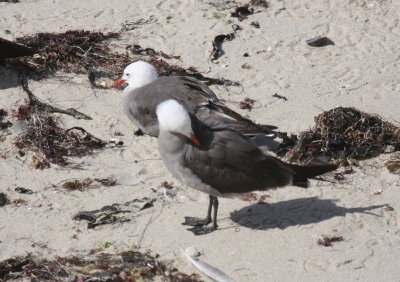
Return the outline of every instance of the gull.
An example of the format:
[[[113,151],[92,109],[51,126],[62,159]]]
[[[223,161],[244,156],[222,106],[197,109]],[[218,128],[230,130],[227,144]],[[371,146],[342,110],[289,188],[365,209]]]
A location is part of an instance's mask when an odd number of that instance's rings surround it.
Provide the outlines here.
[[[217,229],[218,197],[237,197],[252,191],[262,191],[290,185],[302,187],[307,187],[308,179],[335,170],[338,166],[334,164],[300,166],[286,163],[261,151],[250,139],[232,128],[223,121],[214,122],[201,121],[194,115],[188,112],[184,106],[176,100],[169,99],[157,105],[156,112],[160,129],[158,140],[159,151],[164,164],[171,173],[183,183],[202,192],[209,194],[209,206],[206,219],[199,223],[205,225],[213,222],[212,229]],[[212,218],[212,209],[214,210]]]
[[[244,117],[230,109],[221,102],[210,88],[202,82],[190,76],[159,76],[156,70],[151,64],[141,61],[136,61],[125,68],[123,76],[114,82],[114,87],[119,87],[126,83],[129,85],[123,90],[122,97],[122,101],[123,111],[134,124],[144,133],[157,138],[159,133],[159,128],[155,111],[158,104],[166,100],[171,99],[178,101],[191,114],[195,116],[200,120],[208,119],[218,123],[223,122],[224,126],[233,129],[250,136],[255,136],[262,134],[268,137],[275,137],[276,132],[274,132],[275,126],[267,125],[259,125]]]

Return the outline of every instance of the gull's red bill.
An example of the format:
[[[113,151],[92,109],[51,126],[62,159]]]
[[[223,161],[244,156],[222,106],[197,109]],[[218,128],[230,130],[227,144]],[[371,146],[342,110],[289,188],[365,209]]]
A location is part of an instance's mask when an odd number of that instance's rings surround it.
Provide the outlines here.
[[[201,143],[200,142],[194,134],[191,134],[190,137],[191,141],[199,147],[201,147]]]
[[[113,85],[116,89],[117,88],[124,84],[126,80],[124,79],[118,78],[120,79],[115,80]]]

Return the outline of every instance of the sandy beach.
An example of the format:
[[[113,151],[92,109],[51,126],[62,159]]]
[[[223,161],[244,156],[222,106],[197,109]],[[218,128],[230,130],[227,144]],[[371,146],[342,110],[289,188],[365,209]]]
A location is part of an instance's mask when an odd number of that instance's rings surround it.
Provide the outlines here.
[[[201,253],[199,259],[219,269],[237,281],[400,281],[400,229],[398,219],[400,208],[400,177],[386,169],[386,162],[396,154],[385,154],[366,160],[353,162],[352,171],[339,182],[332,173],[322,177],[327,181],[311,180],[308,190],[290,186],[271,191],[257,192],[258,196],[269,195],[264,204],[236,199],[220,199],[218,231],[197,237],[182,224],[185,216],[205,217],[209,196],[182,184],[167,171],[159,156],[156,138],[133,135],[136,128],[123,113],[121,108],[120,89],[92,87],[86,75],[58,71],[42,80],[29,80],[29,88],[41,101],[63,109],[73,108],[89,116],[92,120],[76,119],[64,114],[52,114],[63,128],[80,127],[106,142],[116,137],[124,142],[122,146],[107,146],[91,155],[70,160],[75,164],[85,164],[78,169],[55,167],[35,169],[32,164],[32,151],[20,156],[15,145],[17,120],[10,114],[28,99],[14,71],[0,67],[0,107],[9,113],[6,119],[14,124],[0,139],[0,191],[12,199],[25,200],[0,207],[0,261],[29,254],[49,259],[59,256],[85,256],[93,249],[108,246],[101,252],[116,253],[132,249],[159,255],[159,260],[168,261],[184,273],[198,273],[204,281],[211,281],[198,271],[183,254],[182,249],[193,246]],[[315,116],[337,107],[354,107],[365,112],[378,115],[396,126],[400,126],[399,101],[400,28],[399,24],[400,2],[393,0],[305,0],[271,0],[268,7],[249,5],[255,12],[240,21],[230,13],[249,1],[195,0],[187,1],[167,0],[141,1],[137,0],[101,1],[22,0],[18,3],[0,3],[0,37],[9,40],[42,32],[62,32],[79,29],[102,32],[120,32],[120,37],[109,41],[108,46],[112,51],[124,53],[127,46],[138,45],[176,56],[164,61],[185,68],[193,67],[206,76],[239,82],[241,86],[212,85],[212,90],[231,108],[258,123],[276,125],[280,131],[296,134],[313,127]],[[78,212],[95,210],[108,205],[144,198],[155,199],[151,207],[122,215],[129,221],[88,228],[87,222],[72,219]],[[106,178],[111,176],[118,179],[117,185],[107,186],[94,182],[88,189],[69,191],[61,185],[67,181]],[[240,26],[233,40],[222,42],[223,55],[211,62],[212,42],[216,35],[232,33],[234,24]],[[316,36],[326,36],[334,43],[321,47],[310,47],[305,41]],[[326,247],[317,243],[323,237],[343,236],[343,240]],[[239,102],[247,98],[256,100],[252,110],[240,109]],[[165,196],[160,188],[164,182],[172,183],[171,195]],[[17,186],[32,190],[33,194],[22,194],[16,191]],[[274,97],[275,93],[287,99]]]

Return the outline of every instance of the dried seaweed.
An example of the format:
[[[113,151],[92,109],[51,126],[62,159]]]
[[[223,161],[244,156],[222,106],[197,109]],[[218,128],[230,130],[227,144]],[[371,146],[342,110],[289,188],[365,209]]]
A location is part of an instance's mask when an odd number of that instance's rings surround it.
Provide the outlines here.
[[[108,40],[118,38],[119,33],[109,33],[93,32],[82,30],[72,30],[62,33],[40,33],[30,36],[19,38],[16,41],[38,51],[33,56],[18,58],[5,59],[7,67],[18,70],[28,76],[37,79],[42,79],[59,70],[70,73],[87,74],[90,82],[93,87],[100,88],[108,88],[97,81],[101,78],[105,78],[114,80],[128,64],[135,60],[142,60],[150,62],[160,71],[162,75],[188,75],[193,76],[203,81],[208,84],[229,85],[240,85],[229,80],[209,78],[202,75],[193,67],[186,69],[171,65],[163,61],[159,57],[166,59],[178,59],[180,56],[166,54],[161,51],[157,51],[151,48],[143,48],[139,45],[128,46],[127,50],[131,52],[134,58],[131,57],[127,54],[120,54],[111,51],[107,44]]]
[[[234,39],[235,37],[236,32],[241,29],[238,25],[233,25],[232,28],[233,28],[233,32],[228,34],[223,34],[217,35],[214,39],[212,43],[213,49],[211,55],[211,61],[214,61],[224,55],[224,51],[222,49],[222,43],[227,40],[230,41]]]
[[[265,0],[251,0],[251,5],[256,6],[260,6],[266,8],[270,7],[269,6],[268,2]]]
[[[164,181],[160,183],[160,187],[164,187],[168,189],[172,189],[174,186],[175,185],[171,182]]]
[[[12,126],[12,123],[9,121],[3,122],[4,118],[8,115],[7,111],[3,110],[5,109],[0,109],[0,130],[3,130],[8,128]]]
[[[353,108],[344,108],[340,107],[325,112],[315,117],[316,125],[312,129],[302,133],[296,146],[290,153],[289,159],[292,161],[308,162],[314,159],[323,158],[332,158],[342,160],[348,158],[361,159],[373,157],[385,152],[400,150],[400,128],[386,121],[383,121],[379,116],[366,113]]]
[[[162,279],[168,281],[178,281],[192,282],[201,281],[199,276],[195,274],[188,275],[179,271],[170,264],[161,262],[154,256],[149,253],[143,253],[136,251],[126,251],[118,254],[106,254],[104,253],[92,254],[86,256],[56,257],[53,259],[43,259],[29,255],[22,257],[15,257],[0,262],[0,280],[9,280],[56,281],[152,281]]]
[[[259,22],[255,21],[254,21],[250,23],[250,25],[255,27],[256,28],[260,28],[260,26]]]
[[[83,211],[76,214],[73,218],[75,220],[84,220],[89,221],[88,228],[94,228],[101,225],[129,222],[131,219],[121,216],[116,215],[125,213],[136,212],[152,207],[155,200],[145,197],[141,199],[135,199],[122,204],[114,204],[110,206],[105,206],[97,210],[89,211]]]
[[[305,41],[309,46],[316,47],[323,47],[329,45],[335,45],[333,41],[326,37],[322,36],[317,36],[319,37],[312,38]]]
[[[78,127],[74,127],[66,130],[58,126],[54,118],[39,105],[27,102],[24,105],[20,105],[17,109],[13,111],[13,116],[21,120],[25,120],[27,124],[26,131],[16,137],[15,145],[23,152],[32,151],[38,154],[33,157],[34,168],[42,168],[49,167],[51,163],[63,166],[69,164],[67,157],[82,157],[94,153],[94,151],[104,147],[106,143],[92,135],[82,128]]]
[[[35,78],[40,79],[58,70],[62,70],[66,72],[81,73],[87,73],[88,70],[106,71],[111,74],[117,75],[131,60],[128,56],[116,53],[112,53],[105,42],[110,39],[116,38],[120,35],[117,33],[110,33],[104,34],[100,32],[93,32],[82,30],[72,30],[61,33],[39,33],[31,36],[16,38],[17,42],[37,50],[35,55],[28,57],[8,59],[7,62],[8,66],[19,69],[23,69]]]
[[[33,194],[33,191],[29,189],[22,187],[17,187],[16,186],[15,191],[22,194]]]
[[[136,129],[138,130],[134,131],[134,135],[137,136],[143,136],[144,134],[142,130],[140,129]]]
[[[256,100],[246,97],[244,100],[239,102],[239,105],[240,109],[246,109],[250,111],[253,107]]]
[[[83,181],[77,180],[67,181],[62,184],[62,187],[67,190],[71,191],[75,190],[82,191],[89,187],[89,186],[93,181],[92,179],[88,178],[84,180],[81,180]]]
[[[386,166],[391,173],[400,175],[400,154],[398,153],[394,155],[390,158],[390,159],[386,164]]]
[[[317,244],[327,247],[332,246],[332,243],[335,242],[339,242],[344,240],[343,236],[338,236],[328,237],[326,236],[316,242],[319,243]]]
[[[143,48],[139,45],[131,45],[133,46],[128,46],[126,49],[131,51],[134,55],[148,56],[153,57],[162,57],[166,59],[180,59],[180,56],[174,55],[169,55],[161,51],[157,51],[152,48]]]
[[[83,191],[87,189],[95,182],[99,183],[105,186],[112,186],[116,185],[117,181],[114,177],[111,176],[107,178],[100,178],[102,179],[97,178],[93,179],[89,178],[87,178],[83,180],[78,180],[76,179],[68,181],[65,181],[62,185],[63,188],[70,191],[78,190],[79,191]]]
[[[271,96],[279,99],[283,99],[285,101],[289,100],[287,98],[276,93],[273,95]]]
[[[244,21],[242,20],[247,19],[248,16],[254,13],[254,9],[253,8],[249,8],[249,4],[245,4],[245,5],[237,7],[236,8],[234,12],[231,12],[231,17],[235,17],[238,18],[239,21]]]

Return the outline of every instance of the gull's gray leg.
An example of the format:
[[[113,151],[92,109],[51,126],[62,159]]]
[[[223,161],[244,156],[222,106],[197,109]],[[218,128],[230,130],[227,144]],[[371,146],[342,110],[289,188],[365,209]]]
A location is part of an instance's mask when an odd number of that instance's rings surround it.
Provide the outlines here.
[[[218,226],[217,223],[217,215],[219,202],[217,197],[213,196],[210,196],[210,206],[211,204],[211,197],[213,197],[213,200],[212,205],[214,209],[213,224],[213,226],[216,230]],[[211,220],[210,221],[211,223]]]

